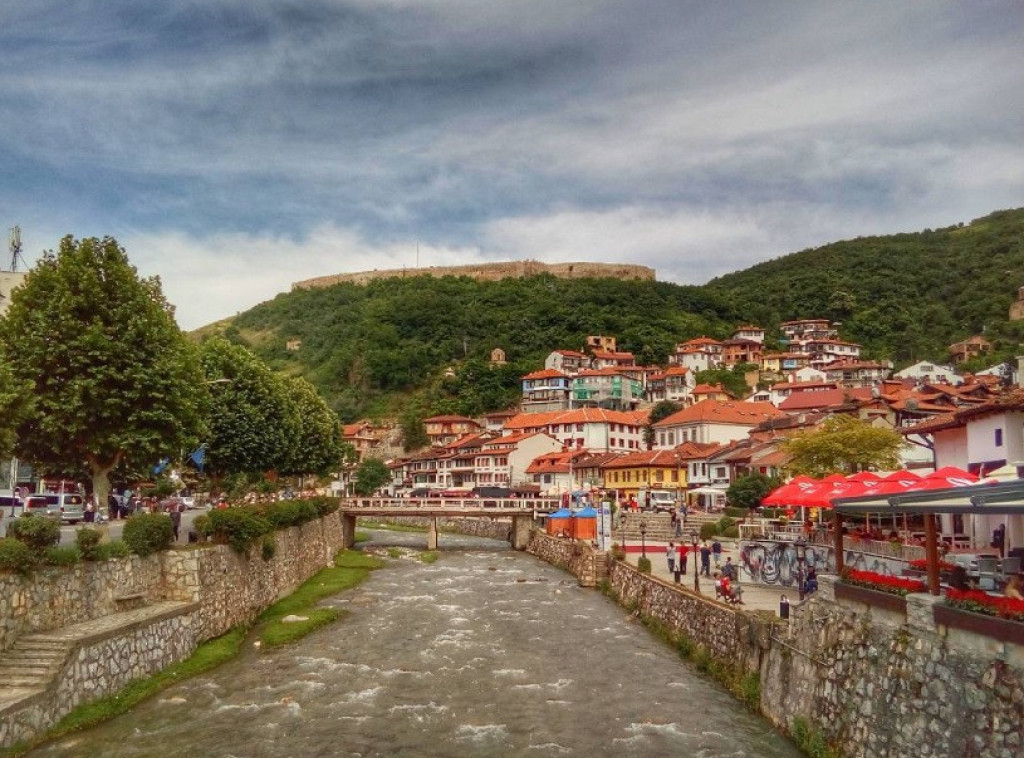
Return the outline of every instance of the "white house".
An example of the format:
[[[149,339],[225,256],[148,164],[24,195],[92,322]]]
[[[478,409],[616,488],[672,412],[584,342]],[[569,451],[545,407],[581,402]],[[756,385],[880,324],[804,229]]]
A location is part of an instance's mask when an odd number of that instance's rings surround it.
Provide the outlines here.
[[[593,452],[627,452],[642,449],[644,428],[648,414],[644,411],[617,411],[600,408],[581,408],[567,411],[544,413],[521,413],[505,423],[505,434],[543,433],[552,437],[566,448],[575,449],[586,448]]]
[[[767,403],[736,401],[721,401],[709,399],[697,403],[653,424],[655,432],[655,449],[672,449],[685,442],[712,443],[722,444],[745,438],[751,429],[768,419],[784,416],[783,412]]]
[[[964,380],[952,366],[924,361],[920,361],[914,364],[894,373],[892,378],[901,379],[910,379],[929,384],[940,384],[958,386],[962,384]]]

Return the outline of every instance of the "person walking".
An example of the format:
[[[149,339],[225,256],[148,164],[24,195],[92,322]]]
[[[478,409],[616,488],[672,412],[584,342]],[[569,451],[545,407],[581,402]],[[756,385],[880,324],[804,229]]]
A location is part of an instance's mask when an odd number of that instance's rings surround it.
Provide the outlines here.
[[[676,550],[673,542],[669,541],[666,553],[666,557],[668,572],[670,575],[674,574],[676,555]]]
[[[684,575],[687,573],[687,569],[689,548],[685,543],[681,542],[678,547],[679,561],[680,573]]]
[[[179,540],[179,534],[182,514],[178,507],[170,507],[169,514],[172,525],[173,540],[176,544]]]
[[[705,540],[702,544],[699,550],[700,558],[700,573],[709,578],[711,574],[710,567],[711,549]]]
[[[721,565],[722,545],[716,538],[712,543],[711,548],[714,564],[716,570],[720,569]]]

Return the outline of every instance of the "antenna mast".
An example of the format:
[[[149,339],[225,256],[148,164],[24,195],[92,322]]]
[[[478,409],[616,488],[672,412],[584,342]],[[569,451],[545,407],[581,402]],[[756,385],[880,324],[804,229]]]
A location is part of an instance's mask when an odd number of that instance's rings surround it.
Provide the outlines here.
[[[13,272],[17,271],[18,260],[21,256],[22,247],[20,226],[17,225],[9,229],[9,248],[11,255],[11,259],[10,270]]]

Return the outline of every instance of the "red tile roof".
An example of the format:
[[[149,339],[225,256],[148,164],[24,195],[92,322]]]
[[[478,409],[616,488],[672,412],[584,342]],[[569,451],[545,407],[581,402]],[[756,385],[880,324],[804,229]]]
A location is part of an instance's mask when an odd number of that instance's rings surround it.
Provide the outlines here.
[[[522,379],[561,378],[568,378],[568,375],[560,371],[553,369],[543,369],[541,370],[535,371],[523,376]]]
[[[770,403],[762,402],[718,401],[709,398],[699,402],[668,417],[654,424],[655,428],[698,422],[743,425],[753,427],[767,419],[786,415]]]
[[[602,469],[613,469],[643,467],[667,467],[674,468],[679,466],[681,459],[674,451],[666,450],[651,450],[634,452],[621,455],[615,459],[601,466]]]

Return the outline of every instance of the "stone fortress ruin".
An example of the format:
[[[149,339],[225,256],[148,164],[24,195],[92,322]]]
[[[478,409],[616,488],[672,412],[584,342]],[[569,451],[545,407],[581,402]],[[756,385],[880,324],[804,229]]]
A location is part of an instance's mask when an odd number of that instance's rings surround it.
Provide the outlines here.
[[[328,287],[340,283],[366,284],[374,280],[392,278],[407,278],[425,276],[439,278],[447,276],[468,277],[480,281],[496,281],[508,278],[523,278],[546,273],[559,278],[604,278],[633,279],[654,281],[656,272],[651,268],[633,264],[574,262],[548,264],[532,260],[524,260],[483,264],[452,266],[434,266],[418,268],[386,269],[317,277],[293,283],[292,290]]]

